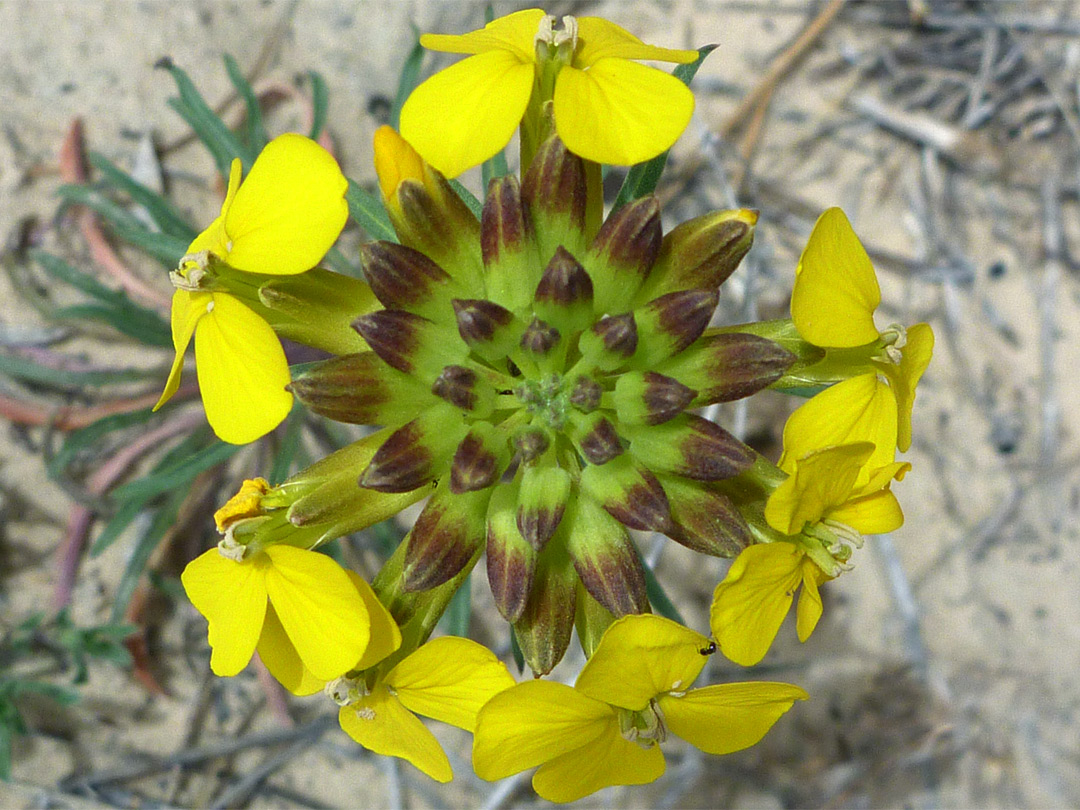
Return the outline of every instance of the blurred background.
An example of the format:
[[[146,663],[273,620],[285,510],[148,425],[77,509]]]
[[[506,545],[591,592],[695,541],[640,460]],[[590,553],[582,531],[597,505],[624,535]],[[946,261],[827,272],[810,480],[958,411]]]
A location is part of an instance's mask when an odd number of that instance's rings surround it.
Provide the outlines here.
[[[666,776],[653,785],[602,791],[581,806],[870,807],[1073,807],[1080,804],[1080,553],[1075,525],[1080,503],[1080,281],[1080,9],[1072,2],[645,0],[641,2],[550,2],[549,13],[606,16],[651,43],[675,48],[718,43],[693,82],[698,107],[659,187],[666,229],[707,210],[743,206],[761,211],[755,246],[723,290],[718,317],[727,323],[786,316],[795,263],[817,215],[831,204],[844,207],[874,261],[884,293],[877,324],[932,322],[938,343],[915,406],[911,474],[895,487],[908,519],[901,531],[869,539],[851,572],[825,587],[825,619],[803,646],[788,623],[766,661],[748,672],[714,655],[710,680],[775,679],[801,684],[813,699],[792,709],[757,748],[721,759],[671,745]],[[210,536],[210,514],[234,480],[208,466],[125,504],[128,520],[117,522],[116,488],[153,469],[155,448],[172,446],[202,423],[196,407],[161,423],[127,421],[105,451],[81,428],[153,404],[172,358],[167,336],[156,347],[45,317],[71,298],[71,287],[26,258],[43,248],[152,310],[167,304],[170,288],[164,268],[58,193],[63,184],[100,178],[101,166],[79,160],[87,148],[171,198],[190,223],[206,223],[216,212],[213,162],[168,102],[178,91],[161,59],[181,67],[226,122],[240,125],[244,108],[221,58],[229,53],[262,102],[270,132],[307,131],[321,91],[329,97],[326,133],[348,177],[371,185],[371,135],[390,116],[403,68],[420,31],[460,33],[483,25],[483,4],[456,2],[5,0],[0,5],[0,628],[0,748],[12,737],[11,781],[0,782],[0,805],[21,807],[506,807],[538,804],[526,775],[492,786],[471,775],[468,734],[438,727],[458,778],[440,787],[404,763],[370,756],[341,733],[328,700],[289,700],[255,667],[228,681],[209,675],[204,623],[179,591],[178,572]],[[642,551],[688,624],[704,631],[713,590],[728,562],[699,559],[676,545],[642,537]],[[776,454],[784,419],[797,402],[769,391],[722,413],[722,422],[763,452]],[[474,579],[472,634],[504,654],[508,648],[482,576]],[[231,463],[249,474],[268,458],[245,449]],[[450,62],[446,55],[426,55],[422,75]],[[364,538],[346,546],[364,568]],[[351,259],[360,234],[346,233],[342,248]],[[526,4],[494,3],[500,16]],[[479,194],[479,174],[462,179]]]

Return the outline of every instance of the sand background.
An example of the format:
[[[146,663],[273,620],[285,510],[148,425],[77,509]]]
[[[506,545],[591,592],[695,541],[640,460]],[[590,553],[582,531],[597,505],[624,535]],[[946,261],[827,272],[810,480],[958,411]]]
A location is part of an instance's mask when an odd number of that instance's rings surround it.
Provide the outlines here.
[[[723,289],[723,318],[785,315],[795,259],[818,212],[829,205],[843,205],[875,259],[884,295],[878,323],[931,321],[939,343],[916,404],[911,475],[896,487],[908,520],[892,537],[870,539],[851,572],[828,586],[825,620],[805,646],[786,625],[774,652],[752,676],[798,682],[814,697],[784,718],[760,747],[716,759],[674,746],[667,776],[651,787],[611,789],[581,803],[585,806],[737,806],[1071,807],[1080,805],[1080,600],[1078,593],[1080,286],[1070,248],[1080,237],[1078,190],[1080,11],[1073,3],[930,3],[923,29],[907,21],[921,3],[847,3],[777,87],[761,120],[733,130],[730,115],[827,4],[686,1],[553,3],[549,12],[605,15],[650,42],[678,48],[720,43],[695,80],[699,106],[661,188],[667,227],[709,208],[750,205],[763,213],[750,259]],[[75,118],[81,118],[90,147],[131,168],[147,134],[158,145],[171,192],[196,223],[213,214],[210,158],[196,146],[179,146],[187,127],[166,105],[174,84],[154,63],[169,55],[213,104],[231,93],[220,55],[228,51],[259,83],[291,86],[311,68],[325,77],[331,98],[328,129],[347,175],[371,182],[370,139],[413,39],[412,30],[462,32],[482,24],[482,5],[468,3],[200,2],[8,0],[0,3],[0,242],[8,246],[28,216],[47,226],[57,209],[58,151]],[[205,806],[215,801],[261,807],[512,806],[536,803],[525,779],[491,787],[470,775],[467,735],[440,728],[459,778],[443,789],[406,766],[368,756],[320,716],[329,708],[318,697],[288,705],[291,731],[271,708],[254,672],[221,682],[207,675],[204,624],[187,604],[154,618],[152,656],[167,694],[154,694],[113,666],[94,665],[78,705],[60,710],[43,699],[22,703],[33,732],[15,744],[14,781],[0,785],[0,807]],[[9,425],[0,437],[0,613],[5,627],[49,602],[71,497],[42,471],[43,429]],[[709,596],[727,563],[700,561],[669,543],[656,566],[689,621],[704,629]],[[81,569],[71,606],[78,622],[102,621],[129,549],[123,541]],[[725,412],[724,420],[763,446],[775,441],[792,402],[776,394]],[[23,305],[6,278],[0,278],[0,329],[8,346],[24,331],[47,327]],[[63,345],[91,362],[168,363],[164,353],[84,340]],[[179,768],[176,754],[259,733],[261,743]],[[45,227],[40,238],[75,261],[91,261],[72,234]],[[86,777],[156,758],[168,760],[142,776],[85,783]],[[277,132],[301,126],[305,108],[293,99],[279,106],[270,119]],[[124,258],[165,296],[169,284],[154,264],[125,251]],[[499,633],[483,616],[484,582],[474,583],[480,634]],[[716,681],[746,676],[718,659],[709,673]]]

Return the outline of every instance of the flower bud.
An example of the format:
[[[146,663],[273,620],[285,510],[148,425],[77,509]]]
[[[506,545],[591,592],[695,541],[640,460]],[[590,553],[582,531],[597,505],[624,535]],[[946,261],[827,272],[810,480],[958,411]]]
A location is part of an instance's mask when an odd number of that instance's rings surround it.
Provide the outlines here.
[[[571,479],[569,473],[558,466],[526,466],[521,477],[516,517],[518,528],[522,537],[539,552],[553,535],[562,519],[571,488]]]
[[[546,263],[560,245],[573,256],[583,255],[586,244],[587,183],[584,162],[581,158],[569,152],[558,136],[552,136],[541,145],[525,173],[522,186],[522,196],[534,223],[541,263]]]
[[[492,180],[484,205],[481,223],[481,239],[487,297],[510,310],[516,311],[527,305],[539,279],[535,237],[526,206],[522,202],[520,187],[516,176],[508,175]]]
[[[601,466],[588,465],[580,476],[581,491],[592,498],[624,525],[635,529],[666,533],[671,524],[669,506],[662,487],[653,474],[629,455],[624,453]]]
[[[652,274],[641,290],[636,301],[643,302],[667,293],[689,289],[716,289],[732,274],[752,245],[758,214],[752,209],[713,212],[693,219],[679,225],[664,237]]]
[[[588,496],[581,496],[574,499],[567,516],[567,546],[575,568],[585,588],[596,601],[617,617],[631,613],[645,612],[648,608],[644,576],[639,557],[625,528],[613,517]]]
[[[622,312],[630,309],[636,294],[648,276],[659,253],[662,237],[659,208],[656,198],[650,195],[631,202],[611,213],[601,227],[583,260],[596,288],[596,312]]]
[[[593,323],[593,285],[589,275],[582,266],[570,253],[560,246],[549,262],[537,286],[532,309],[541,318],[566,334],[580,331]]]
[[[713,490],[704,485],[675,476],[659,474],[658,478],[664,489],[670,505],[673,525],[667,536],[694,551],[720,557],[734,557],[752,542],[749,528],[745,520],[728,497]]]
[[[449,275],[422,253],[406,246],[380,241],[361,245],[360,252],[365,277],[373,292],[387,309],[404,309],[432,320],[440,320],[448,317],[444,301],[445,289],[452,281]]]
[[[673,378],[652,371],[623,373],[616,382],[613,401],[620,423],[631,425],[655,425],[668,421],[684,411],[694,400],[696,392]]]
[[[487,540],[486,549],[488,578],[495,603],[501,615],[509,622],[516,622],[525,610],[533,584],[537,557],[537,550],[521,536],[517,523],[517,484],[507,484],[496,487],[490,500],[487,517]]]
[[[375,453],[359,480],[361,487],[382,492],[407,492],[428,483],[445,468],[467,431],[459,411],[444,403],[437,403],[391,434]]]
[[[638,346],[638,331],[634,316],[630,313],[605,317],[580,334],[579,348],[583,357],[600,369],[610,371],[625,365],[634,356]]]
[[[467,565],[486,539],[486,515],[490,492],[480,491],[461,494],[451,493],[448,483],[442,481],[417,519],[409,534],[403,573],[403,588],[407,591],[428,590],[449,581]]]
[[[287,388],[311,411],[341,423],[395,425],[411,420],[434,401],[423,385],[411,377],[388,366],[373,352],[368,351],[326,360],[309,366],[297,374]]]
[[[390,127],[384,125],[376,131],[374,141],[375,166],[386,210],[402,244],[424,253],[459,282],[461,288],[478,296],[483,289],[481,253],[479,243],[479,222],[442,174],[423,161],[413,148]]]
[[[547,675],[561,659],[569,644],[574,624],[578,576],[562,542],[550,542],[537,557],[533,581],[525,608],[513,627],[525,661],[536,675]]]
[[[456,317],[459,333],[470,349],[485,359],[493,362],[504,358],[518,342],[525,326],[510,311],[496,303],[484,300],[469,300],[453,299],[452,304]]]
[[[624,450],[616,428],[609,419],[599,412],[593,412],[588,414],[570,414],[569,434],[579,452],[591,465],[602,465],[622,454]]]
[[[653,368],[660,362],[682,351],[693,343],[707,327],[718,301],[717,290],[687,290],[664,295],[635,310],[633,315],[638,331],[638,347],[632,361],[635,367],[647,369]]]
[[[731,401],[747,397],[777,381],[796,360],[796,356],[775,342],[752,334],[732,332],[705,336],[696,344],[660,365],[656,370],[677,380],[698,391],[692,406],[697,407],[717,402]]]
[[[458,446],[453,457],[450,470],[450,490],[454,493],[470,492],[487,488],[496,483],[509,459],[509,454],[507,438],[503,432],[489,423],[479,421],[472,424],[468,433]]]
[[[660,425],[629,428],[630,452],[654,471],[670,472],[692,479],[709,481],[730,478],[748,469],[753,465],[756,455],[752,450],[715,423],[698,416],[684,413]]]
[[[353,326],[364,338],[373,351],[387,364],[398,370],[430,384],[438,378],[445,366],[459,364],[465,361],[468,351],[456,332],[420,316],[404,310],[380,310],[356,319]]]

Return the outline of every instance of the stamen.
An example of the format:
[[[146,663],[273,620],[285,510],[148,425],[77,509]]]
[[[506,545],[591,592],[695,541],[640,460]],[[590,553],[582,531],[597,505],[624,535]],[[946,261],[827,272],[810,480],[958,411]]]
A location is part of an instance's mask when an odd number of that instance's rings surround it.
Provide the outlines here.
[[[358,702],[369,694],[365,684],[357,679],[342,676],[326,683],[324,691],[338,706],[346,706]],[[360,706],[357,710],[357,714],[365,719],[373,719],[375,715],[372,709]],[[365,716],[364,711],[370,712],[370,716]]]
[[[553,34],[556,17],[553,15],[545,15],[540,21],[538,31],[534,39],[534,45],[552,45],[554,37]]]
[[[562,28],[553,32],[552,44],[557,48],[569,42],[569,49],[571,53],[577,48],[577,36],[578,26],[575,16],[567,15],[562,18]]]

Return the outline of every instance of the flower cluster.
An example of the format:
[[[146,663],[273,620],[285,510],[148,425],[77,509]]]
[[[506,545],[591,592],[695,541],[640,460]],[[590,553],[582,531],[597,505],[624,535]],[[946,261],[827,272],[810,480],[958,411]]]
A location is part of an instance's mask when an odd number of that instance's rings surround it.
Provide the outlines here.
[[[670,733],[711,754],[751,747],[805,692],[789,684],[750,682],[691,687],[717,649],[737,664],[753,665],[766,654],[800,585],[797,631],[805,641],[823,612],[818,588],[847,569],[863,535],[894,530],[903,518],[890,485],[910,469],[895,453],[909,448],[915,386],[930,360],[933,336],[927,324],[879,330],[872,319],[881,298],[871,262],[839,208],[821,215],[796,269],[790,320],[712,326],[720,288],[753,244],[758,214],[746,209],[712,212],[662,232],[658,199],[646,194],[604,215],[599,163],[630,164],[660,156],[686,127],[694,102],[682,80],[630,60],[695,61],[699,53],[651,47],[603,19],[553,18],[531,8],[463,36],[424,36],[429,48],[470,55],[418,87],[402,110],[402,135],[385,126],[375,134],[374,157],[384,207],[398,239],[362,245],[364,282],[315,267],[346,224],[345,180],[330,154],[308,139],[287,134],[269,143],[242,184],[235,163],[221,215],[193,242],[174,275],[173,333],[177,356],[161,403],[175,392],[191,334],[209,424],[226,442],[247,443],[276,428],[295,403],[338,423],[372,426],[370,433],[275,486],[253,478],[214,516],[223,540],[187,566],[182,581],[193,604],[208,620],[213,672],[235,676],[257,652],[271,673],[297,696],[323,691],[338,704],[341,728],[371,751],[404,758],[437,781],[453,777],[447,756],[417,714],[473,732],[476,774],[492,780],[538,765],[533,786],[543,798],[567,802],[609,785],[651,782],[665,770],[661,745]],[[632,531],[658,532],[700,554],[735,558],[711,605],[711,638],[651,612],[646,577]],[[492,652],[467,638],[430,637],[452,597],[482,558],[497,607],[536,680],[518,684]],[[791,415],[775,465],[701,412],[704,406],[746,398],[768,387],[813,395]],[[419,518],[370,584],[317,549],[425,499]],[[522,173],[493,179],[477,216],[449,177],[491,157],[521,128]],[[573,687],[543,679],[563,658],[575,628],[588,661]],[[280,336],[331,354],[290,374]]]

